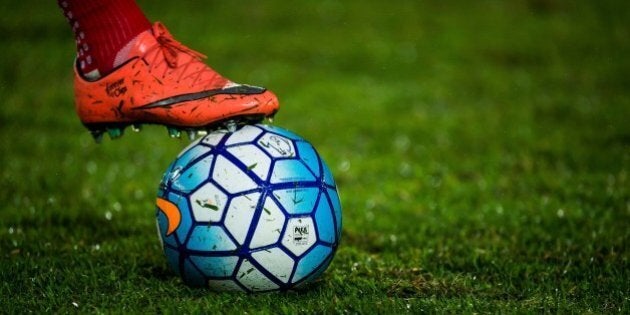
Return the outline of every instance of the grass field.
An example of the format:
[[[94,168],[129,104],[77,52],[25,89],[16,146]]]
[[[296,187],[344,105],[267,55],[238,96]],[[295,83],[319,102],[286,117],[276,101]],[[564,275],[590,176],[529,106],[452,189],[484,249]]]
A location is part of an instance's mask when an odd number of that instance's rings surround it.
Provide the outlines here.
[[[165,128],[152,127],[97,146],[79,123],[73,108],[71,65],[75,48],[71,32],[54,1],[2,1],[0,33],[0,313],[84,312],[331,313],[478,312],[482,313],[547,312],[578,313],[629,313],[630,275],[629,265],[630,210],[630,6],[624,1],[572,1],[550,0],[510,1],[323,1],[291,3],[284,1],[214,1],[201,5],[192,1],[140,1],[151,20],[162,20],[181,41],[209,56],[208,63],[233,80],[267,86],[279,95],[283,107],[274,122],[309,139],[329,163],[338,183],[344,211],[343,242],[323,279],[302,291],[254,295],[218,293],[188,288],[168,269],[155,232],[154,199],[161,173],[188,141],[168,139]]]

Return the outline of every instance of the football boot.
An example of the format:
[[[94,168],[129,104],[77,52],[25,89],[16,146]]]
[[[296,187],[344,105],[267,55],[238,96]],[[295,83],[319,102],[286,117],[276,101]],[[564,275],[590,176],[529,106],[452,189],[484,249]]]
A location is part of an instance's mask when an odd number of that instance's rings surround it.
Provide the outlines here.
[[[186,132],[193,139],[197,134],[215,129],[224,128],[235,130],[238,125],[258,122],[266,117],[271,119],[278,109],[279,105],[277,97],[265,88],[235,83],[223,77],[204,63],[205,56],[188,48],[174,39],[163,24],[156,22],[150,31],[141,33],[129,46],[129,59],[111,72],[95,80],[91,80],[82,75],[76,66],[74,80],[76,110],[81,121],[91,132],[96,141],[100,142],[104,134],[108,133],[112,139],[122,135],[126,127],[131,126],[135,132],[144,124],[157,124],[166,126],[171,137],[179,137],[182,132]]]

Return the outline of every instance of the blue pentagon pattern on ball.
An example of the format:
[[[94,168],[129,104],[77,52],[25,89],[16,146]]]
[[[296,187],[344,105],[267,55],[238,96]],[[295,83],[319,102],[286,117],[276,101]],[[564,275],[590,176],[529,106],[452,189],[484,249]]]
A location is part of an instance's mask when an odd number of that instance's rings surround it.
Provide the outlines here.
[[[279,127],[259,124],[244,126],[234,132],[217,131],[199,139],[182,151],[163,176],[158,193],[157,206],[157,222],[159,235],[168,263],[187,285],[206,286],[215,290],[233,290],[253,292],[291,289],[316,279],[328,267],[338,246],[341,232],[341,208],[336,186],[330,171],[311,144],[299,136]]]

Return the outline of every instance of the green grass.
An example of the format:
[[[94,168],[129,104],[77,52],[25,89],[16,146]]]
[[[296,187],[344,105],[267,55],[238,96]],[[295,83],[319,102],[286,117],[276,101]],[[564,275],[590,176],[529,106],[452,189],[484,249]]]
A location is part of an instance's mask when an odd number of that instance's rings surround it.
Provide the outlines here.
[[[27,1],[1,3],[0,29],[0,312],[92,312],[325,313],[479,312],[483,313],[546,312],[579,313],[625,313],[629,312],[630,151],[630,9],[626,2],[541,0],[519,1],[325,1],[290,3],[283,1],[244,2],[216,1],[203,5],[174,1],[141,1],[151,19],[162,20],[181,41],[210,56],[207,63],[234,80],[267,86],[279,95],[283,106],[275,122],[309,139],[329,163],[338,182],[344,211],[343,241],[331,266],[320,281],[302,291],[253,295],[220,293],[188,288],[168,269],[156,237],[153,203],[161,173],[188,141],[168,139],[165,129],[155,127],[96,145],[74,116],[71,69],[74,40],[54,1]]]

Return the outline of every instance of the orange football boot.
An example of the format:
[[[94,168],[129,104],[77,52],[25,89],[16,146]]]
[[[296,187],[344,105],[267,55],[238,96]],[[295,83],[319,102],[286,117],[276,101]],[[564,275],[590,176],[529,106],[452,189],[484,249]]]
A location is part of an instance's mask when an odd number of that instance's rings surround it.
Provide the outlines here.
[[[80,120],[91,132],[97,142],[101,140],[104,133],[108,133],[112,139],[122,136],[124,128],[131,125],[136,132],[142,124],[159,124],[167,126],[169,133],[172,137],[179,137],[181,131],[187,131],[190,137],[194,138],[198,132],[224,127],[234,131],[237,124],[260,121],[265,117],[271,118],[278,109],[279,105],[277,98],[272,92],[260,87],[234,83],[219,74],[202,62],[205,56],[186,47],[174,39],[159,21],[152,26],[152,32],[145,32],[139,35],[130,50],[130,59],[112,72],[96,80],[91,81],[82,76],[75,66],[75,87],[76,109]]]

